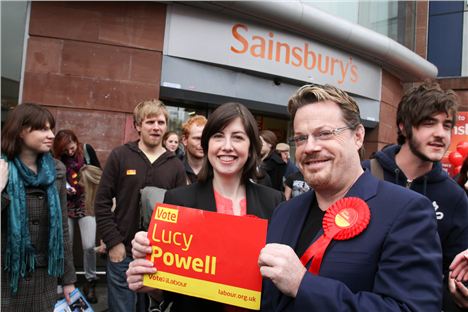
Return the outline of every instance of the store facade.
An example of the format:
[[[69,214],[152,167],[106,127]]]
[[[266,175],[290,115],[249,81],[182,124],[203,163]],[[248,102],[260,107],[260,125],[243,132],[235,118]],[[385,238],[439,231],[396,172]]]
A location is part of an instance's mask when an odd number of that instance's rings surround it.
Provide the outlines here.
[[[386,37],[312,8],[299,8],[300,3],[274,3],[246,2],[206,4],[202,3],[108,2],[33,2],[29,5],[20,93],[20,102],[33,102],[45,105],[57,116],[57,129],[69,128],[75,130],[82,141],[95,145],[100,159],[105,160],[112,148],[135,137],[132,122],[132,109],[139,101],[149,98],[160,98],[169,106],[172,129],[177,129],[185,118],[194,113],[208,114],[217,106],[230,100],[244,103],[254,113],[260,128],[273,130],[283,142],[290,134],[290,125],[287,110],[287,100],[298,87],[307,83],[334,85],[349,92],[358,103],[367,133],[365,145],[367,154],[396,139],[395,119],[396,107],[403,91],[404,83],[420,81],[426,78],[435,78],[437,71],[434,66],[414,53]],[[299,24],[294,14],[301,14],[304,18]]]

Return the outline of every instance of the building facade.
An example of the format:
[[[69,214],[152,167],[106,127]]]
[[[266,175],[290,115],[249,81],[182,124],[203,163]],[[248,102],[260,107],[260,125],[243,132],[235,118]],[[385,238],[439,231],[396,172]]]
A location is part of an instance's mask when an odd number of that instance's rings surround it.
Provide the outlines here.
[[[261,129],[271,129],[284,141],[291,134],[287,105],[288,98],[298,87],[306,83],[331,84],[346,90],[357,100],[367,133],[365,142],[366,156],[385,145],[396,141],[395,115],[398,102],[405,88],[414,83],[437,76],[437,68],[426,60],[429,8],[427,1],[388,6],[388,15],[374,17],[376,8],[357,5],[343,13],[330,8],[309,6],[301,2],[233,2],[176,2],[169,3],[147,2],[30,2],[27,6],[24,33],[24,48],[18,90],[18,102],[33,102],[47,106],[57,118],[57,130],[66,128],[74,130],[82,142],[90,143],[95,147],[101,160],[105,161],[112,148],[136,137],[132,122],[132,109],[139,101],[150,98],[161,98],[168,106],[171,115],[170,128],[175,129],[192,113],[208,114],[217,106],[228,101],[242,102],[253,112]],[[10,81],[2,74],[2,107],[4,103],[3,85]]]

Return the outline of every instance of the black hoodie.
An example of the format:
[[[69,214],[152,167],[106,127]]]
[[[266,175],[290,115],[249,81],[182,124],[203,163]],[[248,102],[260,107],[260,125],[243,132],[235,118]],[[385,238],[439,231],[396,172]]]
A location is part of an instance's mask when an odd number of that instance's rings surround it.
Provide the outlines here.
[[[444,269],[447,269],[453,258],[457,254],[468,247],[468,201],[464,190],[443,170],[440,162],[435,162],[431,171],[424,175],[415,179],[410,183],[405,175],[397,165],[395,161],[395,156],[400,149],[400,145],[394,145],[376,153],[375,158],[377,159],[384,171],[384,180],[407,187],[415,191],[428,197],[433,204],[435,210],[438,223],[438,230],[443,248],[444,256]],[[369,162],[365,161],[364,166],[369,169]]]
[[[454,257],[462,251],[468,248],[468,201],[465,191],[443,170],[440,162],[434,162],[433,169],[426,174],[415,179],[410,183],[405,175],[397,165],[395,160],[395,156],[400,150],[401,146],[397,145],[392,145],[376,153],[375,157],[381,166],[384,172],[384,179],[388,181],[408,188],[426,196],[431,200],[436,213],[438,228],[438,232],[442,246],[444,275],[446,275],[450,264]],[[371,164],[368,160],[363,162],[363,166],[369,170]]]

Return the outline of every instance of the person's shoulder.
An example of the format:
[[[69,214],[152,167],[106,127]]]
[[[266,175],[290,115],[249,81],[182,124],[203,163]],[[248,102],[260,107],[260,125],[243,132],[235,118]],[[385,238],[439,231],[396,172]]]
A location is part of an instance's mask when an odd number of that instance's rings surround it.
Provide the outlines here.
[[[55,169],[56,173],[56,180],[59,181],[62,179],[65,179],[66,175],[66,167],[63,163],[63,162],[58,159],[56,159],[54,158]]]
[[[256,192],[260,194],[264,194],[268,196],[272,196],[277,197],[277,196],[281,197],[282,195],[283,194],[279,191],[271,187],[256,183],[250,181],[249,184],[252,189]]]
[[[181,186],[173,189],[167,190],[165,194],[164,201],[165,203],[186,206],[190,207],[194,206],[194,202],[197,195],[204,191],[202,189],[202,186],[197,183]]]
[[[131,142],[117,146],[112,149],[111,154],[121,154],[121,153],[135,150],[135,148],[132,144],[132,142]]]
[[[394,210],[397,215],[405,209],[409,209],[409,207],[418,206],[425,207],[432,212],[434,211],[432,204],[429,198],[417,192],[399,185],[386,181],[382,180],[378,180],[378,190],[377,195],[375,198],[379,205],[392,206],[392,210]]]
[[[196,183],[193,184],[177,187],[169,190],[168,189],[166,193],[171,195],[175,195],[184,194],[190,193],[198,187]]]
[[[83,147],[89,152],[95,151],[92,145],[88,143],[83,143]]]
[[[63,162],[58,159],[54,158],[55,167],[57,174],[61,173],[61,174],[65,172],[66,171],[66,167],[63,163]]]

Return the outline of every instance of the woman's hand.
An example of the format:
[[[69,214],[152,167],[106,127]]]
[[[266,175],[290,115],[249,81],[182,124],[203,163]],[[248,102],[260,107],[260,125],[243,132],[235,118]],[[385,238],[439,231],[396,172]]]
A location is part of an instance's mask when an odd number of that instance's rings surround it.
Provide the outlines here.
[[[8,167],[8,163],[4,159],[0,159],[0,191],[3,191],[7,184],[8,180],[8,176],[9,172]]]
[[[154,289],[143,285],[143,278],[144,274],[153,274],[157,272],[156,267],[155,269],[151,261],[144,259],[136,259],[129,263],[129,267],[126,273],[127,277],[127,281],[129,288],[134,291],[141,292],[148,292],[154,290]]]
[[[68,304],[71,304],[70,295],[75,289],[75,288],[74,284],[63,285],[63,292],[66,300]]]
[[[139,259],[146,258],[146,255],[152,253],[152,248],[151,248],[149,239],[147,237],[147,232],[141,231],[136,233],[134,238],[132,241],[132,257],[135,259]]]

